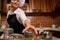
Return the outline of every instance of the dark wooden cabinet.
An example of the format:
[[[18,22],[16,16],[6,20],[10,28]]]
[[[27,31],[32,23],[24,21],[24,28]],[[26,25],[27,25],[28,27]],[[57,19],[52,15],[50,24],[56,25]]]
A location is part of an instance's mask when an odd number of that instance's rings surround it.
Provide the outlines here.
[[[27,5],[23,6],[23,8],[25,11],[30,13],[31,12],[50,12],[54,10],[55,10],[55,9],[58,3],[59,5],[60,1],[58,0],[26,0],[25,3],[26,1]],[[10,0],[9,1],[7,0],[2,0],[1,4],[2,2],[2,9],[4,13],[8,11],[7,6],[8,3],[10,3]]]
[[[6,2],[8,1],[4,0],[0,0],[0,12],[6,13],[7,11],[7,6]]]
[[[41,12],[50,12],[55,9],[56,3],[57,3],[56,0],[30,0],[30,6],[32,10],[36,12],[36,11]]]
[[[1,25],[1,13],[0,15],[0,27]]]
[[[3,0],[0,0],[0,13],[3,9]]]

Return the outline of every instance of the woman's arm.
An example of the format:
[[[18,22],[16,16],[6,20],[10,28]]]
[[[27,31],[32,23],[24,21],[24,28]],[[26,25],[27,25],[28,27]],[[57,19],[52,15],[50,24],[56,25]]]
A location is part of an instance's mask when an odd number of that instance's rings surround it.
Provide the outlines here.
[[[21,21],[22,19],[23,24],[25,27],[26,28],[22,31],[23,33],[30,29],[32,29],[33,33],[35,33],[37,36],[38,33],[35,27],[31,25],[31,23],[30,19],[27,18],[24,12],[25,11],[22,11],[19,13],[20,17]]]
[[[34,34],[38,35],[37,29],[32,25],[31,26],[31,22],[28,20],[25,21],[26,28],[22,31],[23,33],[30,29],[31,29],[31,30]]]

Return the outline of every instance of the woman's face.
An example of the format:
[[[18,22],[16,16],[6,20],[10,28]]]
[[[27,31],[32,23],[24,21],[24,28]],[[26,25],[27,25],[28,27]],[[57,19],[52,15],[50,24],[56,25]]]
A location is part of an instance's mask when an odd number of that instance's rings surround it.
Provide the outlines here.
[[[15,8],[18,8],[19,6],[19,1],[17,0],[11,0],[11,6]]]

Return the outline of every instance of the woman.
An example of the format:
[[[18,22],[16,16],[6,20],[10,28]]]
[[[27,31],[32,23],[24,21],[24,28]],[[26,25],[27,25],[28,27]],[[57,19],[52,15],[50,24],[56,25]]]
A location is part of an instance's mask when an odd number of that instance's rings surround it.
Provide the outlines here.
[[[19,8],[19,0],[11,0],[11,9],[8,11],[7,16],[7,21],[10,27],[14,29],[14,33],[23,33],[30,29],[32,29],[33,33],[35,33],[37,35],[38,34],[36,28],[35,27],[31,25],[31,23],[30,19],[27,18],[23,10]]]

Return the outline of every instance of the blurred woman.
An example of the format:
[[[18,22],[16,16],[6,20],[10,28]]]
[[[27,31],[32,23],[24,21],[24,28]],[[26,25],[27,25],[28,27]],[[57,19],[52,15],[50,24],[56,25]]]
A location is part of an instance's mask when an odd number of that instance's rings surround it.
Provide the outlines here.
[[[7,21],[9,25],[9,27],[14,29],[14,33],[23,33],[30,29],[32,29],[33,33],[35,33],[37,35],[38,34],[37,31],[35,27],[31,25],[31,23],[30,19],[27,18],[23,10],[18,7],[20,6],[19,3],[21,1],[17,0],[11,0],[11,9],[8,11],[7,16]]]

